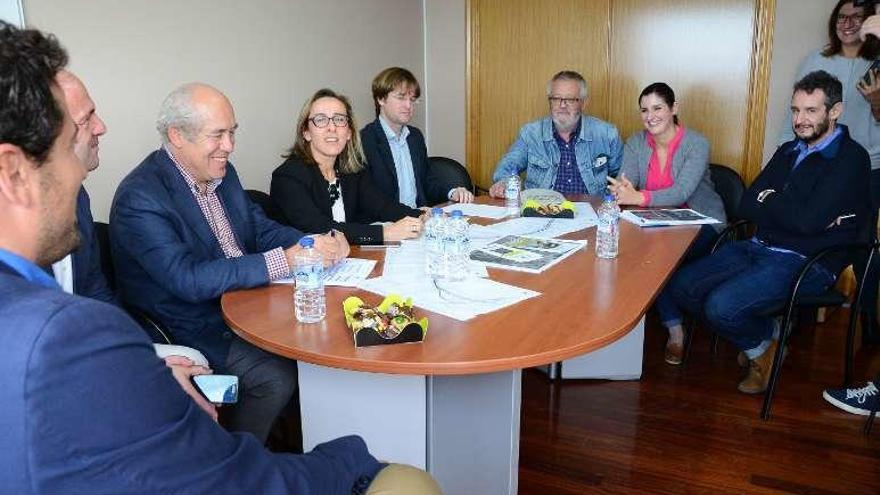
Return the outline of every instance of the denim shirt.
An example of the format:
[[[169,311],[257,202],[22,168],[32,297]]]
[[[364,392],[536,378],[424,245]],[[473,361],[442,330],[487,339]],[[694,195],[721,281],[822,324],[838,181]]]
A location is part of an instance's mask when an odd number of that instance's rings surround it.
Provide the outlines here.
[[[553,135],[553,124],[550,116],[526,124],[521,128],[517,140],[499,162],[493,175],[493,181],[497,182],[525,170],[526,176],[523,189],[538,188],[551,189],[555,182],[561,154]],[[581,130],[575,140],[575,152],[578,168],[589,195],[602,195],[606,190],[607,176],[616,176],[620,168],[623,151],[623,145],[617,130],[613,125],[591,116],[582,115]]]

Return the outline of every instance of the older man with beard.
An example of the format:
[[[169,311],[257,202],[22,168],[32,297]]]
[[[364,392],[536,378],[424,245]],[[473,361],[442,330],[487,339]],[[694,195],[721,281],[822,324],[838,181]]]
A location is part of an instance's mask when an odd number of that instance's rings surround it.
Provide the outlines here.
[[[588,102],[587,83],[579,73],[565,70],[555,74],[548,84],[547,97],[550,109],[550,116],[528,123],[521,128],[518,138],[498,164],[493,175],[494,184],[490,188],[490,195],[499,198],[505,197],[505,182],[508,177],[526,171],[524,188],[552,189],[566,195],[590,194],[601,195],[606,191],[607,177],[616,175],[620,167],[623,150],[622,142],[616,128],[612,125],[594,117],[583,114]]]

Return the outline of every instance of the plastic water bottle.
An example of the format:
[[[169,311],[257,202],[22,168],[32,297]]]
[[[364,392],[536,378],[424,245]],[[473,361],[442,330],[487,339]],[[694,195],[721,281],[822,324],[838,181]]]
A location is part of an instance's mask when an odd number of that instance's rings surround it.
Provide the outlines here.
[[[456,260],[457,246],[457,238],[455,226],[455,220],[451,217],[443,217],[439,231],[440,237],[440,253],[439,274],[438,278],[453,278]]]
[[[508,211],[508,215],[518,214],[520,206],[520,195],[521,189],[519,176],[516,174],[509,176],[506,182],[505,193],[505,203]]]
[[[453,210],[447,227],[448,235],[452,239],[448,277],[452,280],[462,280],[467,274],[469,265],[470,241],[468,234],[468,222],[460,210]]]
[[[310,237],[302,237],[299,242],[302,251],[294,257],[295,291],[295,315],[298,321],[305,323],[316,323],[324,319],[326,315],[326,306],[323,276],[323,257],[314,247],[314,239]]]
[[[442,208],[433,208],[430,216],[425,223],[425,228],[423,236],[423,240],[425,255],[425,269],[426,275],[435,278],[442,277],[442,272],[441,268],[442,262],[442,235],[444,219]]]
[[[595,248],[597,257],[608,259],[616,258],[618,254],[620,209],[615,200],[614,196],[610,194],[606,194],[602,204],[597,211],[598,219]]]

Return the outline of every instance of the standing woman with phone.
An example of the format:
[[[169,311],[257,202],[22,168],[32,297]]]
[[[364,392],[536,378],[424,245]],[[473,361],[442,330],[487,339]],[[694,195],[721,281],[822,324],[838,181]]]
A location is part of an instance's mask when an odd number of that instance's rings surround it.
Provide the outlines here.
[[[867,18],[875,14],[875,0],[840,0],[834,7],[828,20],[828,43],[824,48],[809,55],[801,64],[796,80],[813,71],[824,70],[839,79],[843,86],[843,99],[844,109],[838,123],[847,126],[851,137],[868,151],[872,167],[871,180],[872,210],[876,213],[880,205],[880,62],[875,64],[880,56],[880,39],[860,32]],[[862,320],[864,326],[863,339],[880,343],[880,328],[877,317],[878,272],[876,263],[866,279]],[[779,140],[779,145],[795,139],[788,117]],[[856,266],[856,274],[864,269]],[[869,25],[880,24],[874,19]]]

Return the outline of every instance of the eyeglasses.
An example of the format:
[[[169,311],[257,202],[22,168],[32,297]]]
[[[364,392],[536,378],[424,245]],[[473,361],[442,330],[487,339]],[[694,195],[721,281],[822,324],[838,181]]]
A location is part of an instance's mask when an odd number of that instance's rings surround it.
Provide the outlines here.
[[[347,127],[349,123],[349,116],[341,114],[335,114],[331,117],[323,114],[319,114],[308,119],[316,128],[327,128],[332,120],[335,127]]]
[[[414,96],[410,96],[409,94],[399,93],[389,93],[389,96],[400,102],[408,101],[414,105],[418,105],[420,102],[420,100]]]
[[[854,14],[850,15],[842,14],[838,14],[836,20],[838,24],[846,24],[848,20],[854,25],[861,25],[866,17],[862,14]]]
[[[553,96],[547,98],[552,106],[556,107],[565,106],[567,107],[576,105],[581,102],[581,98],[566,98]]]

